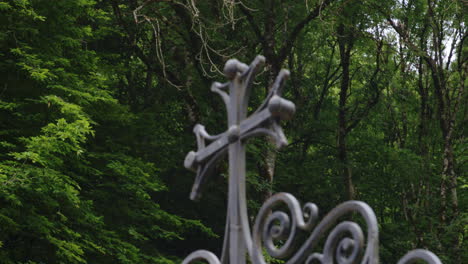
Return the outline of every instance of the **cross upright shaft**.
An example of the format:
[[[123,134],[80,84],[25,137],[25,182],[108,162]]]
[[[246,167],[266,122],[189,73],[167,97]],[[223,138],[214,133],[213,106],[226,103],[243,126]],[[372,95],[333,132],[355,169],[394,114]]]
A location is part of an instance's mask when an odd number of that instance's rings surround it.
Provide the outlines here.
[[[236,141],[229,145],[229,169],[228,210],[228,222],[229,234],[228,239],[229,247],[228,254],[229,263],[234,264],[234,263],[245,264],[245,240],[243,236],[240,214],[239,201],[240,182],[245,182],[245,145],[241,140],[237,139]],[[234,77],[229,85],[230,103],[228,107],[228,122],[229,130],[238,131],[241,123],[246,117],[247,108],[245,102],[248,98],[246,86],[241,84],[239,78],[236,78],[239,66],[244,66],[239,63],[234,62],[226,64],[225,73],[234,73]],[[225,261],[226,256],[222,256],[222,261]],[[225,255],[227,249],[223,249]]]

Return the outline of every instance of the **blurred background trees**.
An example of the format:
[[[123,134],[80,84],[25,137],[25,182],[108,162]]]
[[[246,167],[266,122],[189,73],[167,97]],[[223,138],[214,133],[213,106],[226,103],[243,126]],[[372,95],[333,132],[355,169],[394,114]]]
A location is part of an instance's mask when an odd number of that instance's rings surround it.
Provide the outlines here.
[[[262,101],[280,68],[288,68],[292,73],[285,89],[285,96],[297,104],[297,114],[284,126],[291,145],[278,153],[265,139],[255,139],[248,149],[248,179],[249,209],[253,217],[266,197],[277,191],[291,192],[301,200],[315,202],[324,214],[340,202],[351,199],[363,200],[373,207],[379,219],[382,263],[394,263],[405,252],[416,247],[427,248],[438,254],[444,263],[462,263],[467,260],[467,148],[465,132],[467,113],[466,93],[467,57],[466,41],[467,7],[465,2],[444,0],[362,1],[321,0],[291,1],[239,1],[83,0],[77,1],[9,0],[0,2],[0,263],[177,263],[193,250],[202,247],[219,252],[225,222],[226,164],[221,164],[199,203],[187,200],[194,175],[181,166],[185,155],[195,144],[192,127],[202,122],[213,135],[226,129],[224,104],[209,89],[212,82],[225,80],[220,71],[227,59],[234,57],[248,63],[259,53],[267,58],[265,70],[257,79],[251,101],[252,109]]]

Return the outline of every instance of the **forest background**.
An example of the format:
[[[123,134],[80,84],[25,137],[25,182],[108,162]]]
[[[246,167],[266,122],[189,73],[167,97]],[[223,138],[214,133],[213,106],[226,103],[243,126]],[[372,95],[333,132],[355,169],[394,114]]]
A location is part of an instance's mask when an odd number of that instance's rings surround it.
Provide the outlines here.
[[[324,214],[342,201],[356,199],[365,201],[375,210],[380,226],[380,253],[382,263],[393,263],[411,248],[426,248],[436,253],[444,263],[467,263],[468,147],[466,142],[467,104],[467,2],[459,0],[304,0],[300,1],[178,0],[105,0],[99,1],[1,0],[0,8],[0,263],[177,263],[195,249],[204,248],[219,253],[225,221],[226,199],[226,162],[220,165],[199,203],[188,200],[194,174],[182,167],[186,152],[195,149],[194,125],[202,122],[213,135],[226,129],[226,116],[222,101],[208,89],[213,81],[226,81],[220,71],[226,60],[234,57],[248,64],[258,53],[266,56],[266,67],[254,85],[251,103],[252,109],[262,101],[280,68],[287,68],[292,72],[283,96],[296,103],[297,111],[292,120],[284,124],[290,145],[278,153],[265,139],[254,139],[248,147],[248,207],[252,216],[268,196],[277,191],[291,192],[303,202],[315,202]]]

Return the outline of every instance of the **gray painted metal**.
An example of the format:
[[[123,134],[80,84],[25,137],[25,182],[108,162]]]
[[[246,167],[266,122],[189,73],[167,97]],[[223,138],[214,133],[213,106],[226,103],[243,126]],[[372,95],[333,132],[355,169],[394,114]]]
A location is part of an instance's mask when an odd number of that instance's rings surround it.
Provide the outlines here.
[[[378,251],[378,228],[376,216],[368,205],[359,201],[348,201],[337,206],[319,222],[318,215],[318,207],[312,203],[307,203],[301,208],[300,204],[294,196],[288,193],[278,193],[269,198],[260,209],[251,233],[247,215],[245,185],[245,145],[248,138],[258,135],[268,135],[274,139],[278,148],[288,145],[279,121],[290,119],[295,111],[295,104],[281,97],[282,88],[289,75],[289,71],[281,70],[263,104],[251,115],[247,118],[247,108],[251,85],[256,74],[265,61],[264,57],[259,55],[249,66],[235,59],[227,60],[223,71],[229,81],[223,84],[215,82],[210,89],[221,96],[227,108],[228,128],[226,132],[213,136],[207,133],[204,126],[197,124],[194,129],[197,141],[198,150],[188,152],[183,166],[197,172],[190,197],[193,200],[199,199],[203,188],[215,164],[227,153],[229,157],[229,183],[226,228],[221,259],[207,250],[197,250],[184,259],[183,264],[187,264],[202,260],[212,264],[245,264],[247,256],[253,264],[266,264],[265,253],[270,257],[283,260],[288,264],[304,263],[308,264],[317,263],[327,264],[332,263],[346,264],[351,263],[364,263],[373,264],[379,262]],[[408,252],[397,264],[408,264],[420,260],[433,264],[441,264],[439,258],[428,250],[419,249]],[[338,221],[351,214],[358,215],[364,220],[367,228],[365,233],[355,221]],[[298,237],[304,237],[304,234],[309,234],[302,244],[298,244]],[[325,241],[322,252],[317,252],[320,241]],[[287,208],[286,212],[280,209]]]

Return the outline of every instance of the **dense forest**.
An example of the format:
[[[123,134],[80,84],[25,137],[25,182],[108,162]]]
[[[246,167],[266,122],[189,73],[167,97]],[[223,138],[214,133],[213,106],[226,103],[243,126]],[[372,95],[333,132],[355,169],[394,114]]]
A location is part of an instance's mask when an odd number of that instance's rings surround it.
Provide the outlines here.
[[[284,97],[296,104],[296,115],[283,126],[290,144],[279,152],[264,138],[253,139],[248,146],[247,181],[250,214],[254,216],[265,199],[277,191],[291,192],[302,202],[310,201],[319,205],[321,217],[341,202],[353,199],[365,201],[373,208],[378,218],[380,231],[380,254],[382,263],[395,263],[406,252],[414,248],[428,248],[448,264],[468,263],[468,188],[467,101],[468,47],[467,43],[468,3],[462,0],[304,0],[300,1],[184,0],[0,0],[0,263],[99,263],[178,263],[193,250],[205,248],[218,254],[221,248],[225,219],[227,183],[227,162],[222,161],[198,203],[188,199],[195,175],[182,166],[186,152],[197,148],[192,130],[195,124],[203,123],[211,134],[226,130],[226,113],[221,99],[210,91],[212,81],[227,81],[221,71],[224,63],[232,57],[249,64],[258,53],[265,56],[267,64],[254,83],[250,104],[253,111],[261,102],[281,68],[288,68],[292,73],[284,89]]]

